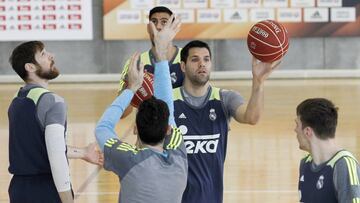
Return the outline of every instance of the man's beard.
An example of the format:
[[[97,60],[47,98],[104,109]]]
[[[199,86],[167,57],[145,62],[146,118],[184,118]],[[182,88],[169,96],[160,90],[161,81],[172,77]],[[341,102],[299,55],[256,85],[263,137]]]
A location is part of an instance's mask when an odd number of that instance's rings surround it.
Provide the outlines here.
[[[36,65],[37,67],[37,68],[36,72],[35,72],[37,76],[43,79],[50,80],[54,79],[59,75],[59,71],[54,65],[54,61],[52,61],[50,66],[50,70],[49,70],[45,72],[40,65]]]
[[[210,75],[208,74],[207,76],[203,78],[199,77],[196,75],[189,75],[185,76],[188,77],[192,84],[199,87],[202,86],[203,86],[209,81]]]

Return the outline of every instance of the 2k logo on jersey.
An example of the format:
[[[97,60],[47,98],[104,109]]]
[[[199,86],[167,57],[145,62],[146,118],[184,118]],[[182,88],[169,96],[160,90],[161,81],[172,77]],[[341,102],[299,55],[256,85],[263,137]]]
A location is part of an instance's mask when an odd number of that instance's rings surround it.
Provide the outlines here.
[[[188,154],[207,153],[216,153],[219,141],[220,134],[215,134],[213,135],[183,135],[184,141],[186,148]]]

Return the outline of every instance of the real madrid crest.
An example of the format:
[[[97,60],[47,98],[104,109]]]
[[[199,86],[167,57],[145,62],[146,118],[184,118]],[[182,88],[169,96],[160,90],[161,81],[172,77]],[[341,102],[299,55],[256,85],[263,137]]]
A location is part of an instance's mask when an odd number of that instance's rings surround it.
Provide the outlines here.
[[[176,72],[172,72],[170,75],[172,84],[174,84],[177,80]]]
[[[323,188],[324,182],[324,177],[325,176],[321,175],[318,180],[316,184],[316,188],[319,190]]]
[[[210,109],[209,116],[210,120],[214,121],[214,119],[215,121],[217,116],[215,110],[215,109]]]

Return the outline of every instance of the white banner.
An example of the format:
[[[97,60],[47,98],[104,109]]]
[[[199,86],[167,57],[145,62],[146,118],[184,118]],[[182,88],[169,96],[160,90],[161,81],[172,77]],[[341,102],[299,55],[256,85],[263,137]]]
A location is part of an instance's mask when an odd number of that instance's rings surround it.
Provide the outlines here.
[[[345,8],[331,8],[331,22],[355,22],[356,20],[356,8],[354,7],[347,7]]]
[[[264,7],[273,8],[284,8],[288,7],[288,0],[263,0],[263,5]]]
[[[154,7],[155,5],[153,0],[130,0],[130,7],[133,9],[150,9]]]
[[[28,1],[0,0],[0,41],[15,41],[38,40],[90,40],[93,38],[92,17],[92,0],[84,0],[68,1],[64,0],[50,1],[36,1],[38,2]]]
[[[171,9],[176,8],[180,8],[181,6],[181,0],[157,0],[156,3],[156,5],[159,5],[167,7]]]
[[[118,25],[119,24],[137,24],[141,23],[141,10],[118,10],[117,13],[116,17]]]
[[[304,22],[328,22],[329,20],[329,9],[327,8],[304,8]]]
[[[239,8],[253,8],[260,7],[261,5],[261,1],[259,0],[237,0],[236,2],[236,6]]]
[[[317,6],[320,7],[341,7],[342,5],[342,0],[318,0],[317,2]]]
[[[219,9],[198,9],[197,12],[197,22],[200,23],[220,23],[221,21],[221,10]]]
[[[182,24],[183,23],[195,23],[195,16],[194,12],[196,12],[192,9],[174,9],[173,11],[175,14],[180,16]]]
[[[234,8],[234,0],[211,0],[210,3],[210,8]]]
[[[250,21],[255,22],[256,22],[268,19],[273,20],[275,20],[275,13],[274,9],[270,8],[255,8],[250,10]]]
[[[282,22],[301,22],[302,20],[302,15],[301,8],[281,8],[277,9],[277,21]]]
[[[208,0],[183,0],[183,7],[186,8],[208,8]]]
[[[240,23],[247,22],[249,21],[248,16],[248,9],[224,9],[224,22],[227,23]]]
[[[315,0],[291,0],[291,7],[315,7]]]

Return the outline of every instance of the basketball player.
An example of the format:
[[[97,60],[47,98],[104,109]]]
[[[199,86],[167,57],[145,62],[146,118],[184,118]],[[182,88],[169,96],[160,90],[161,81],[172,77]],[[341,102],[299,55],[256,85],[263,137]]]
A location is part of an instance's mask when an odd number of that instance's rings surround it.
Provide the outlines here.
[[[350,202],[353,203],[360,202],[360,183],[359,179],[360,173],[360,168],[358,162],[353,155],[336,144],[335,137],[338,114],[338,110],[331,101],[323,98],[308,99],[299,104],[296,111],[298,117],[295,119],[296,125],[295,130],[299,144],[300,149],[310,153],[300,162],[299,187],[300,202],[307,202],[346,203]]]
[[[189,170],[187,186],[183,196],[183,202],[210,203],[220,203],[223,199],[223,174],[227,143],[227,137],[230,118],[233,117],[237,122],[247,124],[253,125],[257,123],[263,110],[264,86],[264,81],[280,62],[268,63],[259,62],[253,58],[252,69],[253,76],[252,83],[252,92],[248,104],[244,107],[244,98],[238,93],[233,91],[220,89],[210,85],[209,80],[212,64],[212,56],[208,45],[204,42],[195,40],[188,43],[181,51],[181,68],[185,75],[184,83],[182,87],[174,89],[174,106],[175,110],[174,114],[176,123],[183,135],[188,155]]]
[[[167,48],[166,58],[169,63],[170,72],[173,89],[182,85],[184,76],[180,68],[180,54],[181,48],[176,46],[171,42]],[[167,24],[169,20],[171,15],[173,14],[171,10],[166,7],[162,6],[158,6],[151,9],[149,13],[149,21],[153,23],[157,31],[161,31],[166,24]],[[154,72],[154,67],[156,60],[155,55],[154,34],[151,28],[149,23],[147,29],[150,39],[152,46],[150,50],[142,53],[140,59],[144,66],[145,71],[149,72],[153,74]],[[124,82],[128,70],[129,60],[125,64],[121,75],[119,93],[125,88],[125,82]],[[129,106],[124,113],[122,117],[125,117],[132,112],[132,106]]]
[[[138,69],[137,62],[139,59],[139,54],[134,54],[131,59],[129,64],[128,79],[128,85],[107,109],[98,123],[96,129],[96,137],[100,146],[104,152],[105,161],[104,168],[118,175],[121,183],[121,187],[119,197],[119,202],[155,202],[160,203],[177,202],[181,202],[183,192],[186,186],[187,174],[187,161],[185,148],[182,137],[179,131],[175,126],[173,114],[173,103],[171,82],[167,57],[167,48],[173,38],[180,28],[179,20],[172,21],[173,15],[168,23],[161,31],[157,31],[152,23],[151,28],[154,33],[154,42],[156,61],[154,75],[154,94],[158,99],[153,97],[142,102],[139,107],[136,116],[136,124],[134,131],[140,141],[140,148],[130,145],[119,140],[114,129],[124,110],[129,104],[134,94],[143,83],[144,68],[142,64]]]
[[[21,88],[16,94],[8,110],[9,124],[9,172],[13,174],[8,191],[11,203],[44,202],[73,202],[73,197],[69,172],[69,167],[67,158],[80,158],[91,163],[102,165],[102,157],[95,144],[91,144],[85,148],[66,147],[65,141],[66,127],[66,106],[63,98],[52,92],[47,89],[48,81],[57,77],[59,72],[55,65],[54,59],[54,55],[46,50],[43,43],[39,41],[31,41],[22,44],[14,49],[9,60],[14,70],[25,82],[25,86]]]

